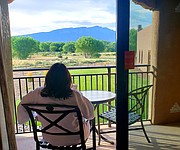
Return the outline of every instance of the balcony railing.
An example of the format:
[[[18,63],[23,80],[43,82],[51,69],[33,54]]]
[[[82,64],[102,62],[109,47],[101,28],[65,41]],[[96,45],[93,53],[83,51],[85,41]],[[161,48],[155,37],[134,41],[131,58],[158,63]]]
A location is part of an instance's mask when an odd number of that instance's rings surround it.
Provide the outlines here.
[[[104,66],[99,67],[95,66],[97,67],[69,67],[70,73],[71,71],[72,79],[73,83],[78,85],[78,89],[81,91],[82,90],[103,90],[115,92],[116,90],[116,67],[114,66]],[[13,70],[14,76],[13,81],[14,79],[14,91],[15,89],[14,99],[15,113],[14,111],[15,117],[14,116],[15,120],[14,119],[15,125],[15,129],[16,133],[25,133],[30,132],[32,131],[30,127],[30,122],[23,125],[18,124],[17,119],[17,106],[24,95],[25,95],[32,90],[40,86],[43,86],[44,84],[45,75],[48,70],[49,69],[40,68],[42,69],[17,69]],[[153,73],[149,71],[149,65],[135,65],[135,69],[129,71],[129,90],[132,90],[136,88],[141,86],[150,84],[150,76]],[[148,102],[147,100],[145,107],[145,112],[144,119],[148,120]],[[102,112],[107,109],[103,105],[99,107],[101,112]],[[101,121],[104,125],[105,122],[102,119]],[[113,101],[112,104],[115,104],[115,101]]]

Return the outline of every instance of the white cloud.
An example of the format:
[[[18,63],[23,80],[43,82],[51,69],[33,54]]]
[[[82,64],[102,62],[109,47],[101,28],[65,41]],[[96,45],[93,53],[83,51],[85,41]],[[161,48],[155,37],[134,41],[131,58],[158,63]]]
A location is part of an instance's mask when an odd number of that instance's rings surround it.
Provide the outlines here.
[[[95,0],[42,0],[44,1],[30,0],[25,1],[23,0],[15,0],[14,2],[9,5],[11,31],[12,35],[17,35],[26,34],[30,33],[37,32],[49,31],[55,29],[67,27],[75,27],[82,26],[81,24],[82,22],[86,22],[90,25],[107,24],[115,24],[115,9],[114,11],[110,10],[110,7],[116,2],[107,3],[106,0],[99,0],[95,2]]]
[[[61,28],[74,27],[87,26],[85,27],[98,25],[110,28],[115,30],[116,14],[116,0],[25,0],[16,0],[9,5],[11,32],[12,35],[17,35],[49,31]],[[144,13],[144,9],[143,12],[137,12],[140,13]],[[139,8],[137,11],[141,11]]]

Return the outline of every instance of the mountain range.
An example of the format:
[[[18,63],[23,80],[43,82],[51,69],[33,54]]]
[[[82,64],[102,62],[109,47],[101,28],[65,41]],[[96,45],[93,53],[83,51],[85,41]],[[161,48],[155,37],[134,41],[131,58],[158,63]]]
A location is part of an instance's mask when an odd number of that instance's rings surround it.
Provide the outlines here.
[[[55,42],[64,42],[75,41],[79,38],[83,36],[90,36],[94,38],[99,40],[103,40],[111,42],[115,42],[116,33],[115,31],[105,27],[95,26],[91,27],[84,27],[70,28],[66,28],[58,29],[48,32],[42,32],[30,34],[24,35],[21,36],[29,36],[36,40],[40,41],[41,42],[48,42],[46,41]]]

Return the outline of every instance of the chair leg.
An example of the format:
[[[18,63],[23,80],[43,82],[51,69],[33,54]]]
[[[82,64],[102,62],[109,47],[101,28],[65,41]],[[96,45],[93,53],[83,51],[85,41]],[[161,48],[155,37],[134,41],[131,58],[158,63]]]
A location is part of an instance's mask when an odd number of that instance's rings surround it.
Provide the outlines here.
[[[96,150],[96,132],[95,121],[95,117],[91,122],[91,124],[92,128],[91,126],[92,132],[92,137],[93,143],[92,141],[93,145],[93,148],[91,149]]]
[[[142,119],[141,118],[141,123],[142,129],[146,138],[149,144],[150,143],[152,142],[150,141],[144,127]]]
[[[40,147],[38,143],[36,143],[36,150],[40,150]]]
[[[98,134],[98,141],[99,139],[98,144],[99,146],[101,141],[100,128],[100,124],[99,111],[99,106],[98,104],[97,111],[97,120],[98,132],[97,130]]]

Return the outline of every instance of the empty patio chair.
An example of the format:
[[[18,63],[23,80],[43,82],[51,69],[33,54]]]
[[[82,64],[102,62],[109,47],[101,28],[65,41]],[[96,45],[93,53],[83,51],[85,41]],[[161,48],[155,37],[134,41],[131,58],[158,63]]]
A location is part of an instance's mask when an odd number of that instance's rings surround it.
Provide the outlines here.
[[[128,103],[131,107],[128,112],[128,120],[129,130],[137,130],[142,129],[145,136],[149,144],[150,142],[150,141],[144,127],[143,121],[143,117],[145,108],[145,101],[146,101],[149,90],[152,86],[153,85],[148,85],[140,88],[135,89],[129,92],[128,97]],[[99,115],[99,117],[100,117],[109,121],[116,124],[116,107],[110,105],[106,106],[109,107],[109,110]],[[140,120],[141,126],[142,127],[134,127],[130,126],[132,125]],[[109,133],[114,131],[109,131],[103,132],[102,130],[101,134],[105,133]]]

